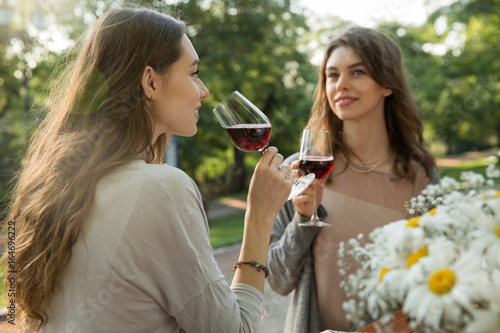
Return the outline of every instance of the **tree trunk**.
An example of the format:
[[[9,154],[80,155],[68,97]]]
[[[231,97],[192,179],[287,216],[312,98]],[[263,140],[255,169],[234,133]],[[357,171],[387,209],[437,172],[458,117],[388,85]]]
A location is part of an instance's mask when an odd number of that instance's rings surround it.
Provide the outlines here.
[[[446,149],[447,149],[446,155],[450,155],[453,153],[453,149],[452,145],[453,147],[452,140],[450,138],[446,137],[445,140]]]
[[[230,188],[230,192],[235,193],[245,190],[246,184],[245,179],[246,181],[246,173],[244,165],[244,157],[246,155],[235,147],[234,146],[234,167],[232,171],[232,178]]]

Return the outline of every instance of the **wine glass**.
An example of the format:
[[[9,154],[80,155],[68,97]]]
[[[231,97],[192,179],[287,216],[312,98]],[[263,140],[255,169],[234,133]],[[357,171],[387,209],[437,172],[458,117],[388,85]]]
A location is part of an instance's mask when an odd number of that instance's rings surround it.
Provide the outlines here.
[[[316,178],[320,179],[328,175],[333,168],[333,162],[334,158],[332,152],[331,143],[329,133],[327,130],[317,129],[305,129],[303,132],[299,156],[300,164],[298,167],[304,174],[315,174]],[[317,190],[314,186],[313,199],[313,214],[308,222],[299,223],[300,226],[311,226],[326,227],[331,225],[320,220],[317,213],[316,202],[316,194]]]
[[[244,152],[265,151],[268,146],[272,128],[271,123],[267,117],[252,103],[239,92],[234,91],[215,107],[213,111],[222,127],[223,127],[235,147]],[[314,179],[314,175],[308,175],[295,180],[290,194],[287,200],[291,200],[309,186]]]

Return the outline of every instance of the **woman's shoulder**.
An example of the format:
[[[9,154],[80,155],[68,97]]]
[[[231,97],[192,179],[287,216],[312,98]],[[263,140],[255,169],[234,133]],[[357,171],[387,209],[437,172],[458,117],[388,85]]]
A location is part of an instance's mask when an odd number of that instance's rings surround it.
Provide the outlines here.
[[[196,189],[194,181],[183,171],[167,164],[148,164],[141,160],[136,160],[118,168],[102,181],[101,186],[106,187],[110,186],[123,189],[133,189],[139,192],[147,192],[168,191],[175,190],[176,193],[180,193],[185,189]]]
[[[440,181],[440,177],[438,169],[435,165],[432,166],[429,174],[424,166],[420,163],[414,162],[415,174],[413,196],[420,194],[422,190],[430,184],[435,184]]]
[[[165,180],[171,182],[177,182],[184,183],[187,181],[192,182],[192,179],[182,170],[178,168],[169,165],[165,163],[161,164],[150,164],[140,161],[135,163],[135,167],[146,176],[150,177],[157,180]]]

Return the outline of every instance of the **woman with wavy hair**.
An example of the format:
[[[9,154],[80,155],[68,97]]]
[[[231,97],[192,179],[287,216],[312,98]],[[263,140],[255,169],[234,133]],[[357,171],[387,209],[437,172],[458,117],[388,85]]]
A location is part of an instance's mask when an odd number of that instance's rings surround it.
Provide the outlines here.
[[[232,287],[228,286],[215,261],[209,241],[208,225],[199,190],[191,179],[179,169],[163,164],[166,144],[170,135],[191,136],[196,134],[201,102],[210,94],[198,76],[198,56],[185,32],[185,24],[173,17],[143,8],[116,8],[104,14],[90,31],[74,63],[51,96],[46,117],[31,142],[24,167],[19,176],[10,210],[10,224],[15,226],[15,300],[17,325],[28,331],[55,332],[233,332],[258,330],[264,309],[263,288],[267,268],[257,263],[265,264],[273,220],[290,193],[292,178],[288,176],[289,168],[278,168],[284,160],[274,147],[269,148],[258,163],[250,184],[242,247]]]
[[[352,27],[335,39],[326,48],[320,71],[314,104],[306,128],[327,129],[331,134],[331,140],[335,160],[333,169],[329,176],[314,181],[307,190],[283,207],[273,227],[268,263],[271,272],[270,285],[277,292],[284,295],[295,291],[286,322],[285,332],[316,332],[327,329],[346,330],[359,323],[352,323],[347,320],[342,305],[346,298],[340,286],[342,278],[339,272],[337,251],[341,242],[345,242],[361,233],[368,234],[371,230],[393,221],[409,217],[405,207],[405,202],[417,195],[431,182],[436,182],[439,178],[433,157],[424,146],[422,120],[405,77],[399,46],[387,36],[373,29]],[[312,195],[314,186],[318,188],[319,218],[330,224],[332,228],[300,227],[298,223],[308,220],[312,213],[313,203]],[[297,154],[286,159],[294,167],[298,167]]]

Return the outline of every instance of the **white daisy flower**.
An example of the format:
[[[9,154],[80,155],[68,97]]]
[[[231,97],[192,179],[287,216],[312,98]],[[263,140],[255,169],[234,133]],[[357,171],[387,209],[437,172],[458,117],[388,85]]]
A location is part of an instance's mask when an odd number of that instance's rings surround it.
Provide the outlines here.
[[[500,196],[499,198],[496,192],[493,197],[490,191],[489,196],[482,200],[476,200],[473,205],[472,204],[474,221],[481,227],[474,232],[475,240],[471,246],[477,247],[484,250],[488,263],[493,267],[500,270]]]
[[[408,293],[403,306],[403,311],[411,318],[413,326],[417,326],[428,332],[458,332],[471,321],[471,313],[474,308],[472,303],[481,297],[474,287],[477,283],[485,282],[487,278],[485,272],[481,270],[475,253],[463,253],[458,260],[454,260],[450,252],[446,251],[443,253],[435,253],[420,260],[416,267],[421,270],[422,280],[416,281]],[[439,247],[435,246],[434,251]]]

